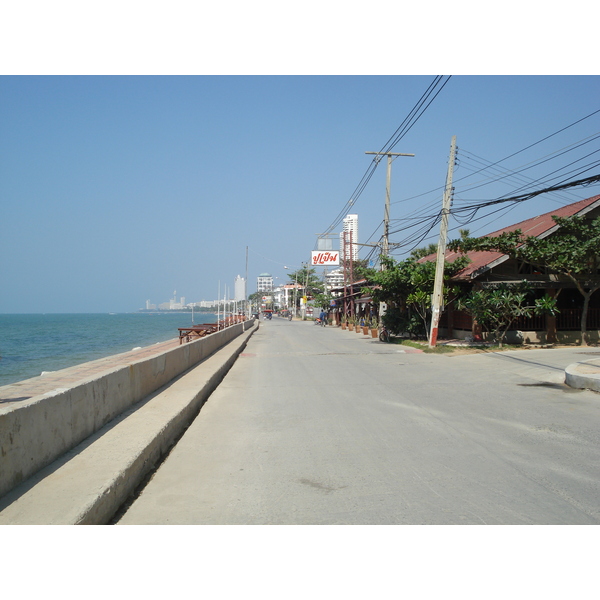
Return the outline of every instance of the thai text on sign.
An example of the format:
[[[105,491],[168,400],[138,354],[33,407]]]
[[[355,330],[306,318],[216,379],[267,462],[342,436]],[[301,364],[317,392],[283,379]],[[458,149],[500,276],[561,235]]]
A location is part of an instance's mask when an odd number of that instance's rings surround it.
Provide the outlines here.
[[[311,256],[311,262],[312,266],[339,266],[339,252],[319,251],[312,251]]]

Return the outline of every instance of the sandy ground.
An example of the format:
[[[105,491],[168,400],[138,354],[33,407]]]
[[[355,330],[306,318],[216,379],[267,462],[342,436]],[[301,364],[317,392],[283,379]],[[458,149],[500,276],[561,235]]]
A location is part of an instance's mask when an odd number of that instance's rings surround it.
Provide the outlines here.
[[[485,353],[522,350],[523,351],[531,350],[548,349],[548,350],[565,348],[587,348],[591,351],[598,349],[599,345],[582,346],[571,344],[533,345],[523,344],[525,345],[504,345],[500,348],[496,345],[485,346],[477,345],[470,345],[460,340],[438,340],[438,347],[444,347],[444,351],[439,353],[449,357],[456,356]],[[423,341],[416,341],[413,343],[422,345],[424,349],[427,348],[427,342]],[[456,343],[461,345],[452,345]]]

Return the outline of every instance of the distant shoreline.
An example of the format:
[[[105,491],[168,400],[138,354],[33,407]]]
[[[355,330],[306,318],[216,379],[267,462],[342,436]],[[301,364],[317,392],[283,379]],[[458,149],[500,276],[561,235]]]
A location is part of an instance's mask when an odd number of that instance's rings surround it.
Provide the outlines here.
[[[163,310],[157,309],[140,309],[136,312],[140,313],[153,314],[166,314],[185,313],[189,313],[196,312],[200,313],[217,314],[216,310],[197,309],[191,310],[193,309],[181,309],[175,310],[167,309]]]

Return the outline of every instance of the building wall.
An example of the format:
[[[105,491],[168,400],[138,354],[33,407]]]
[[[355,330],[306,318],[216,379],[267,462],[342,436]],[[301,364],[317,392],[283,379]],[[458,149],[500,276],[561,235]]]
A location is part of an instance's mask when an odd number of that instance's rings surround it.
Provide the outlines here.
[[[327,273],[326,278],[327,286],[329,290],[333,288],[340,287],[344,285],[344,278],[343,269],[335,269],[335,270]]]
[[[259,275],[257,279],[257,291],[260,292],[268,291],[272,291],[273,287],[273,278],[269,273],[264,273]]]

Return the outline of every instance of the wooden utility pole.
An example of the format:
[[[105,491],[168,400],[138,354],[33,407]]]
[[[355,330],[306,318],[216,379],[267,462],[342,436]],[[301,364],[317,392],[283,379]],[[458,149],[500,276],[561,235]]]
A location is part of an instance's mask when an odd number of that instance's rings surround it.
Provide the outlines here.
[[[392,157],[406,156],[407,157],[414,157],[414,154],[382,152],[364,152],[367,154],[382,156],[384,155],[388,157],[387,165],[386,188],[386,193],[384,213],[384,229],[382,247],[382,255],[387,256],[389,252],[389,225],[390,203],[391,179],[391,171]]]
[[[248,246],[246,246],[246,261],[245,270],[244,293],[244,307],[246,318],[249,319],[251,312],[248,305],[247,283],[248,281]]]
[[[451,204],[453,172],[455,160],[456,144],[456,136],[452,136],[451,147],[446,184],[443,197],[443,202],[441,215],[440,234],[437,251],[434,287],[432,298],[432,316],[429,340],[429,347],[432,348],[436,346],[437,341],[439,320],[443,309],[443,281],[448,224],[448,220]]]
[[[352,319],[355,314],[355,305],[353,291],[354,293],[354,285],[353,262],[353,232],[351,231],[347,233],[349,233],[350,255],[350,315]]]
[[[388,157],[387,164],[386,189],[386,193],[384,213],[384,227],[381,256],[388,256],[389,252],[389,227],[391,180],[391,171],[392,157],[406,156],[407,157],[414,157],[414,154],[383,152],[366,152],[364,153],[379,156],[385,155]],[[379,306],[379,315],[382,316],[387,312],[387,304],[382,302]],[[385,266],[381,265],[381,270],[383,270]]]
[[[342,242],[343,252],[343,265],[344,287],[343,314],[343,321],[346,321],[348,316],[347,314],[348,306],[348,286],[348,274],[347,251],[347,232],[343,230],[342,234],[343,244]]]

